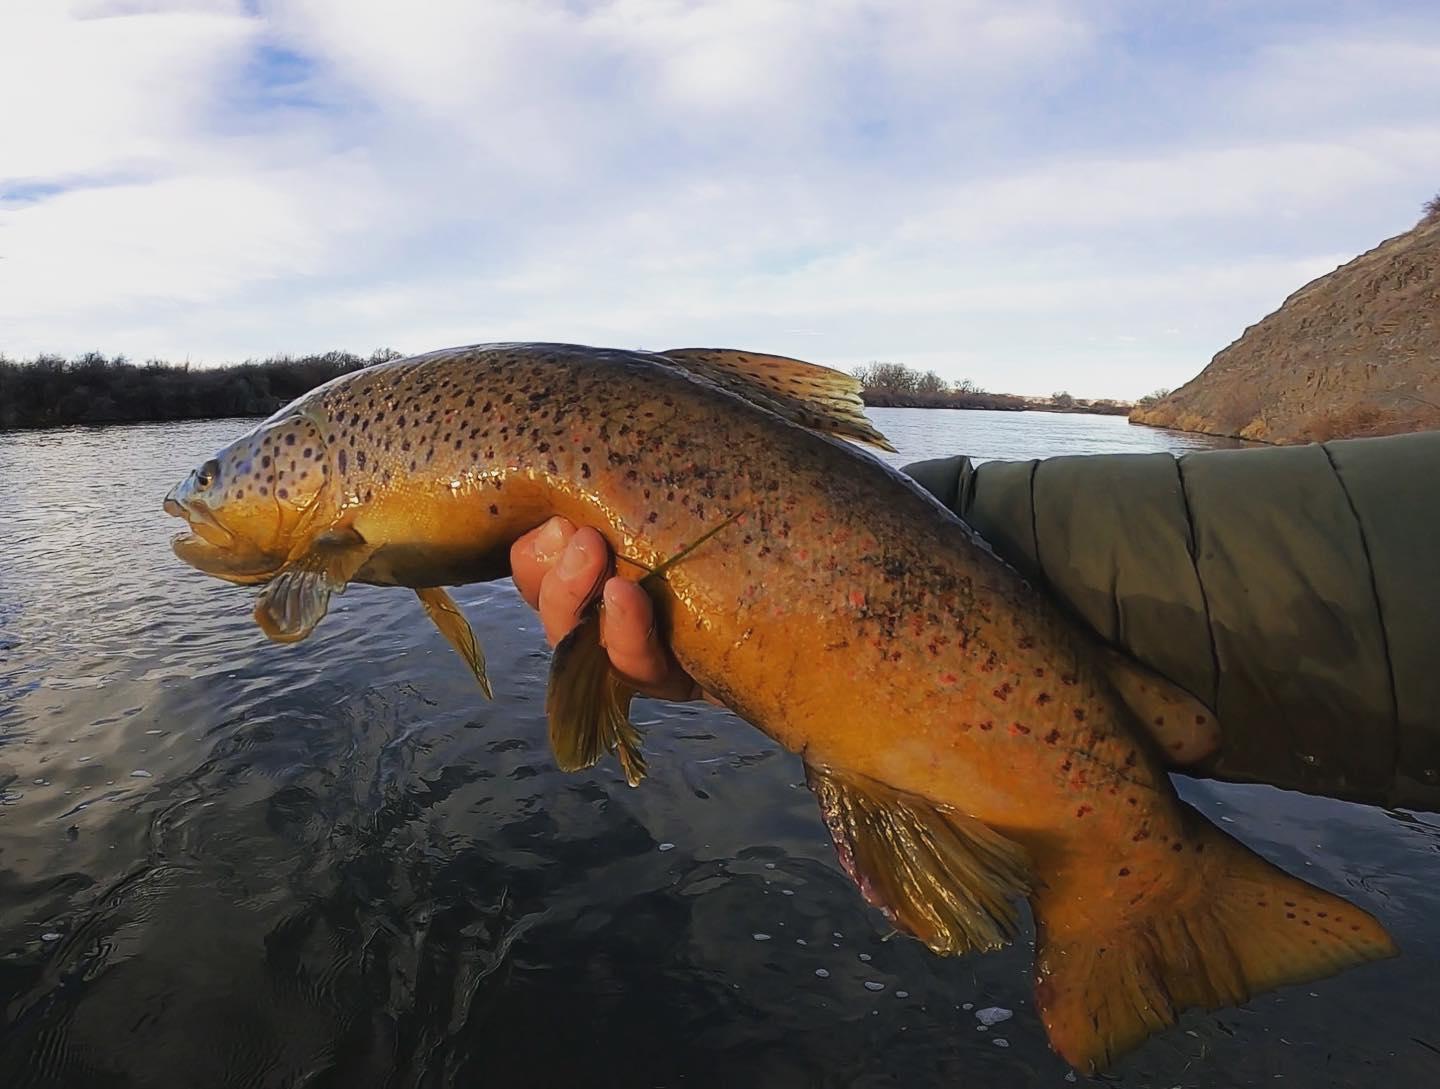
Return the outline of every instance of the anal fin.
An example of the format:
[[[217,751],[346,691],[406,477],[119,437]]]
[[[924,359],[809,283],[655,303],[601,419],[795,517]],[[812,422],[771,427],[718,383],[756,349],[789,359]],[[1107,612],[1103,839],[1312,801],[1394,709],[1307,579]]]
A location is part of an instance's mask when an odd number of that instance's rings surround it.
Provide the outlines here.
[[[1019,921],[1015,901],[1027,897],[1033,882],[1024,849],[980,822],[912,795],[903,794],[881,783],[835,769],[807,765],[807,781],[819,802],[842,864],[868,902],[880,909],[892,923],[941,955],[999,948],[1013,938]]]
[[[427,614],[473,672],[486,698],[493,699],[493,691],[488,678],[484,653],[470,625],[451,596],[444,589],[437,587],[427,587],[415,591]]]
[[[552,657],[546,703],[550,740],[559,768],[569,772],[591,767],[608,752],[616,753],[629,786],[637,786],[646,772],[638,730],[629,720],[629,706],[635,691],[611,668],[606,650],[600,642],[601,607],[597,601],[586,609],[579,624],[558,644]]]

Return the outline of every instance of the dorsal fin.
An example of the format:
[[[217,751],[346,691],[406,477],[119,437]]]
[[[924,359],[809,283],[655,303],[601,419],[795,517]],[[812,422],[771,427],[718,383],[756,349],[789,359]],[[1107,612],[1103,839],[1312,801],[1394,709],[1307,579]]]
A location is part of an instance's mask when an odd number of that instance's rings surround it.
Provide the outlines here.
[[[662,354],[682,368],[716,383],[726,390],[798,424],[814,430],[856,440],[893,452],[895,448],[864,416],[859,380],[844,372],[790,358],[735,350],[690,348],[666,351]]]

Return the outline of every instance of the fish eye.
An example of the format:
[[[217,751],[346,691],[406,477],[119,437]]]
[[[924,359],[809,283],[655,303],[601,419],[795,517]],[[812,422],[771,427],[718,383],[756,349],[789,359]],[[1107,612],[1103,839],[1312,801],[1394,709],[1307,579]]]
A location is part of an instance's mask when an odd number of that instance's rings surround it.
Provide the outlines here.
[[[217,460],[211,459],[202,465],[197,472],[196,479],[198,485],[203,488],[209,487],[213,483],[220,473],[220,467]]]

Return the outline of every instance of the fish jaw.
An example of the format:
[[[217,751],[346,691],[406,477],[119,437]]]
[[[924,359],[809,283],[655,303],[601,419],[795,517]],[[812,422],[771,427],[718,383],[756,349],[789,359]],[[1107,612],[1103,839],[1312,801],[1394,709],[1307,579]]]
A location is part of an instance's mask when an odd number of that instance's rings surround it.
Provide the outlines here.
[[[178,558],[205,574],[241,584],[252,584],[264,582],[271,578],[283,563],[242,539],[222,525],[202,502],[186,495],[188,480],[176,488],[165,498],[163,508],[167,514],[185,520],[188,528],[172,538],[171,547]]]

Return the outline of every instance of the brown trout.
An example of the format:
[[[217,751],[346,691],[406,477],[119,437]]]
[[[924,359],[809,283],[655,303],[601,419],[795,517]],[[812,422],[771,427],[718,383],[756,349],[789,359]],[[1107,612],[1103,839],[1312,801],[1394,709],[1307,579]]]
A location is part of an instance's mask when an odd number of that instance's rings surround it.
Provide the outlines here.
[[[509,544],[556,513],[600,529],[619,558],[619,573],[642,582],[677,659],[705,689],[801,758],[845,870],[893,924],[943,955],[996,948],[1017,932],[1019,900],[1028,900],[1036,925],[1036,1000],[1053,1045],[1073,1066],[1094,1071],[1174,1021],[1181,1009],[1238,1004],[1254,993],[1394,954],[1390,937],[1372,916],[1264,861],[1178,801],[1165,770],[1167,757],[1202,756],[1217,736],[1211,714],[1186,693],[1097,643],[920,488],[841,438],[886,445],[864,418],[854,378],[795,360],[732,351],[685,350],[654,354],[558,345],[498,345],[455,349],[375,366],[338,379],[295,401],[195,470],[165,501],[190,527],[173,545],[181,558],[210,575],[263,587],[254,613],[267,636],[286,642],[305,638],[348,582],[410,587],[489,692],[480,645],[443,587],[507,576]],[[553,656],[547,710],[558,763],[575,770],[615,751],[632,785],[645,774],[638,731],[627,721],[631,690],[610,669],[598,641],[598,603]]]

